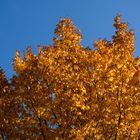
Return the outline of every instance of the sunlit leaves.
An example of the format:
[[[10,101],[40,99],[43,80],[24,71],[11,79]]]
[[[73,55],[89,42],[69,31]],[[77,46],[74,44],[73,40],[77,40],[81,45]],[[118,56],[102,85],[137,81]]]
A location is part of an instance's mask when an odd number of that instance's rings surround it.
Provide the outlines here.
[[[90,140],[100,140],[109,139],[113,140],[128,139],[139,139],[140,135],[140,72],[139,57],[134,59],[134,33],[128,29],[128,24],[121,22],[121,18],[118,14],[115,19],[114,27],[116,28],[116,32],[111,41],[107,41],[106,39],[94,41],[95,50],[85,49],[80,42],[81,42],[82,36],[79,30],[75,27],[70,19],[62,18],[56,27],[55,31],[54,44],[46,47],[39,47],[37,56],[34,54],[31,48],[27,48],[27,51],[22,58],[17,50],[13,64],[14,70],[16,71],[16,75],[12,77],[10,82],[7,81],[2,71],[0,71],[0,87],[1,91],[0,102],[0,109],[1,113],[0,126],[1,137],[5,136],[11,139],[19,138],[20,139],[50,139],[55,140],[59,139]],[[10,105],[10,112],[7,111]]]

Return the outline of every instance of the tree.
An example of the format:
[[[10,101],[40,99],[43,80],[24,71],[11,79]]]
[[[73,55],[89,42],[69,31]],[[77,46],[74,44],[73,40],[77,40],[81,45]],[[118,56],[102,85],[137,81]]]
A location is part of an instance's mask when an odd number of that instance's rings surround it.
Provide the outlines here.
[[[0,130],[2,139],[41,139],[45,140],[49,139],[56,140],[67,140],[71,139],[78,140],[101,140],[140,139],[140,58],[134,58],[134,33],[130,30],[128,30],[128,24],[121,22],[118,14],[115,19],[114,27],[116,28],[116,32],[111,42],[101,39],[94,42],[95,49],[93,50],[84,48],[81,43],[82,36],[79,30],[75,27],[70,19],[61,19],[56,28],[53,46],[49,45],[46,47],[39,47],[37,56],[34,54],[31,48],[27,48],[27,52],[24,54],[24,58],[20,57],[20,52],[17,51],[13,64],[14,69],[16,73],[9,82],[5,79],[3,72],[1,71],[0,87],[2,92],[0,94],[0,109],[1,113],[0,126]],[[6,110],[10,107],[10,111]]]

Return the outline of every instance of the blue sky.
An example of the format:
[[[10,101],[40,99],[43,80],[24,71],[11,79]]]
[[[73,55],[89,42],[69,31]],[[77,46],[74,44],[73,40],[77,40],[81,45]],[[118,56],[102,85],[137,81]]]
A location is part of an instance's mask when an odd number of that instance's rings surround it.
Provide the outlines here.
[[[0,0],[0,65],[3,69],[7,77],[10,78],[14,72],[12,68],[12,60],[14,57],[16,49],[18,50],[23,54],[28,46],[32,46],[33,50],[36,54],[38,45],[42,45],[53,44],[52,40],[54,35],[54,30],[60,18],[63,17],[71,18],[78,29],[79,28],[81,30],[83,37],[82,43],[85,47],[89,46],[93,48],[93,41],[99,38],[106,38],[111,41],[111,38],[114,33],[113,20],[117,13],[122,13],[122,20],[128,22],[130,29],[134,29],[136,39],[135,44],[135,50],[136,48],[135,56],[140,56],[140,47],[139,49],[140,41],[140,0]]]

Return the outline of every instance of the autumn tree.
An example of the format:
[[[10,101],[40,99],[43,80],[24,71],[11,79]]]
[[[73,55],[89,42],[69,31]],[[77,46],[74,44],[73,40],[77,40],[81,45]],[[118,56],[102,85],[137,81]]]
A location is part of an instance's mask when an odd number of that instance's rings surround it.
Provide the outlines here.
[[[98,40],[94,42],[95,49],[93,50],[85,48],[81,45],[82,36],[80,32],[74,25],[70,19],[62,18],[55,29],[54,45],[42,46],[38,48],[38,55],[34,54],[31,48],[27,48],[27,51],[22,58],[17,50],[13,65],[14,69],[16,73],[8,83],[2,71],[1,72],[0,86],[1,90],[0,97],[0,109],[1,113],[0,124],[0,132],[2,139],[21,139],[66,140],[109,140],[132,139],[136,140],[140,139],[140,58],[134,58],[134,42],[135,40],[134,33],[128,29],[128,24],[120,21],[120,17],[118,14],[115,19],[114,26],[116,28],[116,32],[111,41],[103,40]],[[10,106],[10,112],[8,110]]]
[[[14,103],[14,95],[13,97],[12,93],[10,89],[10,86],[7,79],[6,78],[2,69],[0,67],[0,138],[5,139],[3,140],[7,139],[11,139],[9,138],[13,137],[13,131],[15,128],[15,124],[14,124],[16,112],[14,111],[16,111]]]

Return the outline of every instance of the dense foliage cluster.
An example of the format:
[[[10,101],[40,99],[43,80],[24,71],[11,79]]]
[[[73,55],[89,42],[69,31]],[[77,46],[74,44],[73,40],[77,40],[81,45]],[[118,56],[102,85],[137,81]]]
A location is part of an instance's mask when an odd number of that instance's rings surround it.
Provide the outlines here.
[[[114,27],[116,28],[116,32],[111,42],[101,39],[94,42],[94,50],[84,48],[81,44],[82,36],[79,30],[77,30],[70,19],[61,19],[56,28],[53,46],[39,47],[37,56],[34,54],[31,48],[27,48],[27,52],[24,54],[24,58],[20,57],[20,52],[17,51],[13,63],[13,67],[16,73],[10,80],[7,80],[2,70],[0,68],[0,137],[4,140],[59,140],[123,140],[127,139],[136,140],[140,139],[140,58],[134,58],[134,33],[130,30],[128,30],[128,24],[124,23],[120,21],[120,16],[118,15],[115,19]]]

